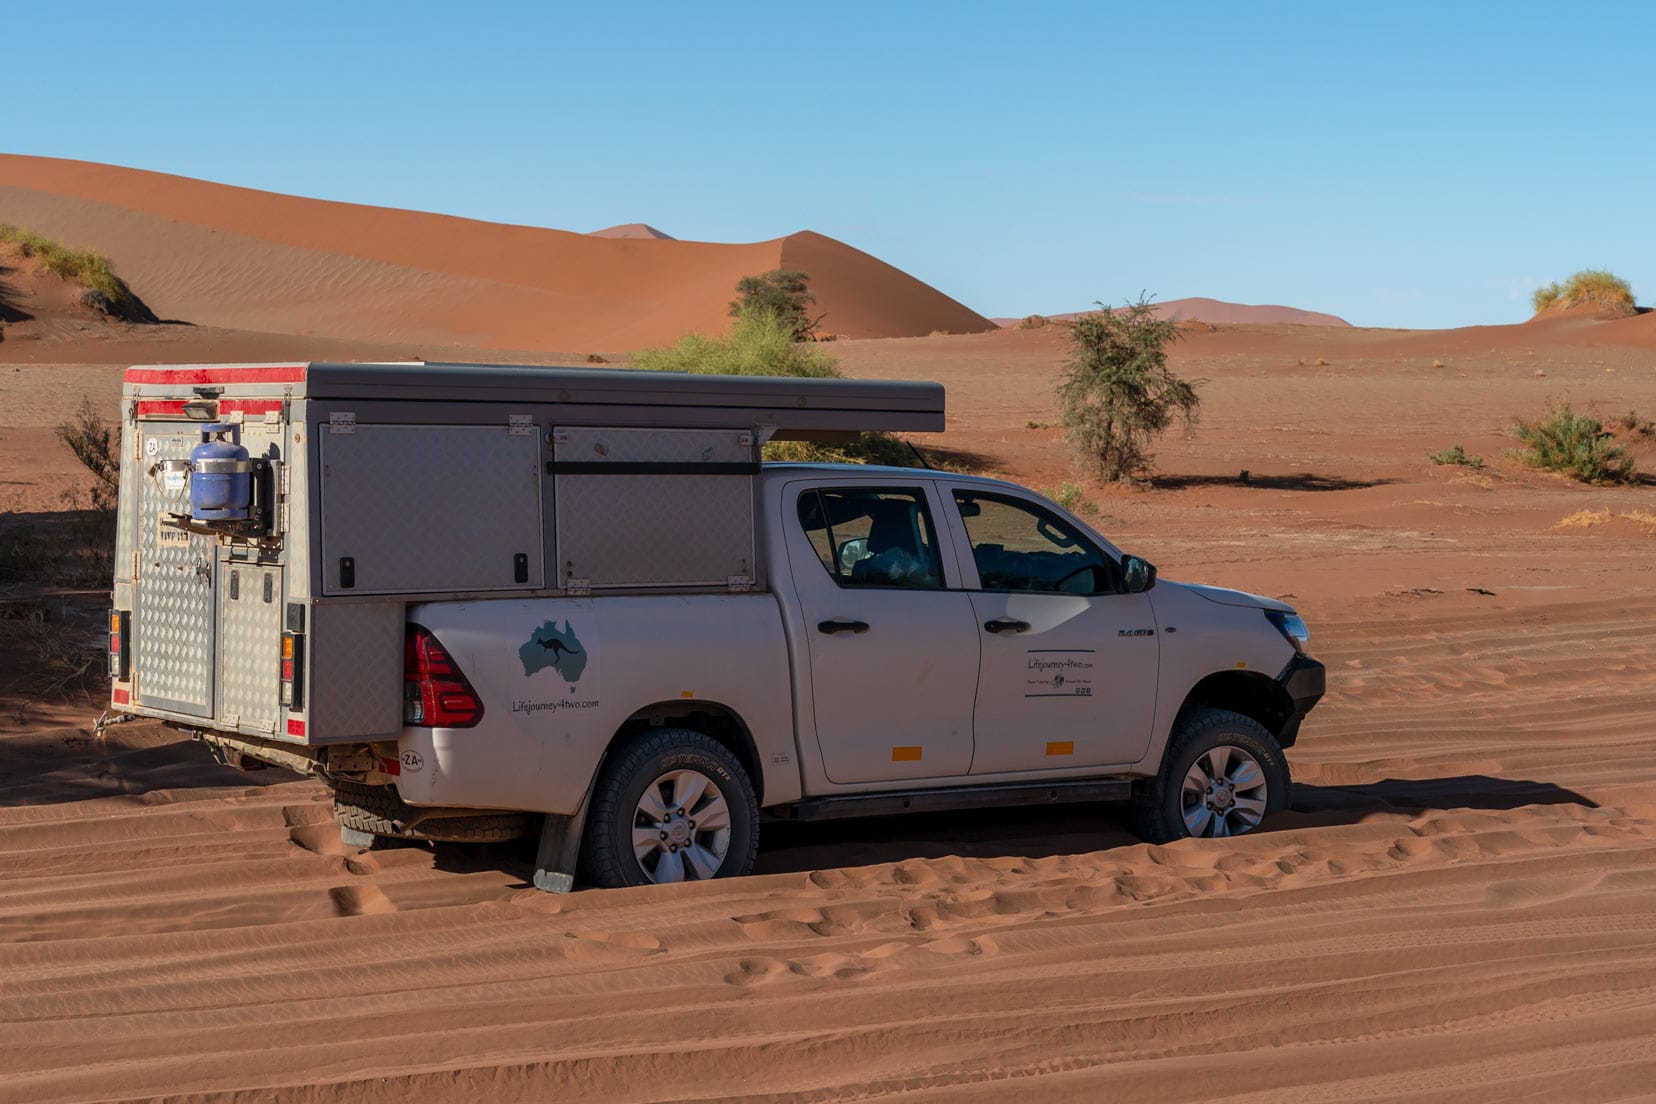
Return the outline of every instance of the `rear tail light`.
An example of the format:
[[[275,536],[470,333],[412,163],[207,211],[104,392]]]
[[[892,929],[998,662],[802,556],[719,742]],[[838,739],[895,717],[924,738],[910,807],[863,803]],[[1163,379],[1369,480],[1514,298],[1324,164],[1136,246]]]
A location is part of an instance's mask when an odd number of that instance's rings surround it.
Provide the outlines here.
[[[422,626],[409,623],[405,634],[404,721],[408,726],[425,727],[462,728],[475,726],[483,716],[483,705],[467,679],[433,634]]]
[[[281,639],[280,658],[280,703],[290,711],[301,711],[304,706],[304,635],[296,632],[284,632]]]
[[[129,675],[130,612],[120,610],[111,610],[109,618],[108,649],[109,675],[113,681],[126,681]]]

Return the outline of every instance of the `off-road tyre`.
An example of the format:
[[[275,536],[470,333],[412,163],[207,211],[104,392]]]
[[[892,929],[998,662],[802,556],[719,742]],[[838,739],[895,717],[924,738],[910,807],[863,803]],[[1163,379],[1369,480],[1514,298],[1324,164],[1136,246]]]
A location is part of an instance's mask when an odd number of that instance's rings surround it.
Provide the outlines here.
[[[340,826],[392,839],[480,843],[504,842],[530,834],[538,818],[526,813],[502,812],[483,812],[449,816],[430,816],[416,823],[417,818],[431,811],[404,803],[394,786],[370,786],[341,779],[329,779],[328,783],[334,794],[334,814]]]
[[[671,771],[698,770],[716,785],[729,808],[731,827],[729,846],[714,877],[735,877],[750,873],[758,850],[758,808],[753,784],[735,754],[710,736],[690,729],[662,727],[647,730],[617,744],[606,757],[593,790],[582,843],[580,869],[582,881],[595,887],[616,888],[654,884],[633,851],[632,828],[645,787]]]
[[[1237,748],[1251,756],[1261,766],[1266,782],[1266,818],[1288,807],[1291,774],[1286,758],[1275,737],[1256,720],[1234,711],[1207,708],[1185,710],[1178,716],[1158,775],[1134,783],[1131,822],[1132,832],[1147,843],[1165,843],[1191,836],[1184,819],[1181,796],[1183,780],[1201,755],[1224,744]],[[1251,828],[1231,834],[1243,834]]]

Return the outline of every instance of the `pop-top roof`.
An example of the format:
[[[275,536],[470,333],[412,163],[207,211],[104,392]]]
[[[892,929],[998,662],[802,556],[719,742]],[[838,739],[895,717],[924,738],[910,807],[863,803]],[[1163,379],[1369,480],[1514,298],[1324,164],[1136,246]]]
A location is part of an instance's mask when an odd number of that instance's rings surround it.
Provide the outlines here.
[[[314,401],[319,407],[398,403],[398,422],[442,421],[441,411],[423,404],[502,403],[518,407],[558,405],[554,418],[574,424],[665,426],[770,425],[783,437],[879,430],[934,432],[944,428],[944,389],[939,383],[918,382],[705,375],[607,368],[428,363],[313,363],[295,364],[135,366],[125,373],[128,397],[189,398],[211,388],[229,397],[276,396]],[[359,419],[372,419],[372,411],[360,410]]]

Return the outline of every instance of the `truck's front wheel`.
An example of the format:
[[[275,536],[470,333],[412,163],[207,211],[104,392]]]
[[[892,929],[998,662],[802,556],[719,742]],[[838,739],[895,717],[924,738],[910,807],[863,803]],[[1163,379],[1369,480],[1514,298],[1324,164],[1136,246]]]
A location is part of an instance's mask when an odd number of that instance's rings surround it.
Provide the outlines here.
[[[1223,709],[1189,710],[1178,718],[1160,774],[1139,784],[1134,803],[1136,833],[1147,842],[1160,843],[1182,838],[1234,836],[1250,832],[1267,816],[1287,807],[1290,773],[1283,751],[1269,731],[1250,717]]]
[[[622,745],[606,762],[596,786],[583,845],[586,880],[597,886],[614,887],[672,883],[746,874],[752,867],[757,845],[757,802],[751,782],[734,754],[709,736],[687,729],[653,729]]]

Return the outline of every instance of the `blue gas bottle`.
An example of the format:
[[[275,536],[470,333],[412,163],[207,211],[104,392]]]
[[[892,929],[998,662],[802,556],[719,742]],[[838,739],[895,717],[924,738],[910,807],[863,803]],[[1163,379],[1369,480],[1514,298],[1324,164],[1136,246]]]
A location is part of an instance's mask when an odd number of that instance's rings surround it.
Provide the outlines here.
[[[215,423],[201,426],[202,442],[191,450],[190,496],[192,517],[199,520],[247,520],[251,498],[251,465],[248,451],[240,443],[239,425]]]

